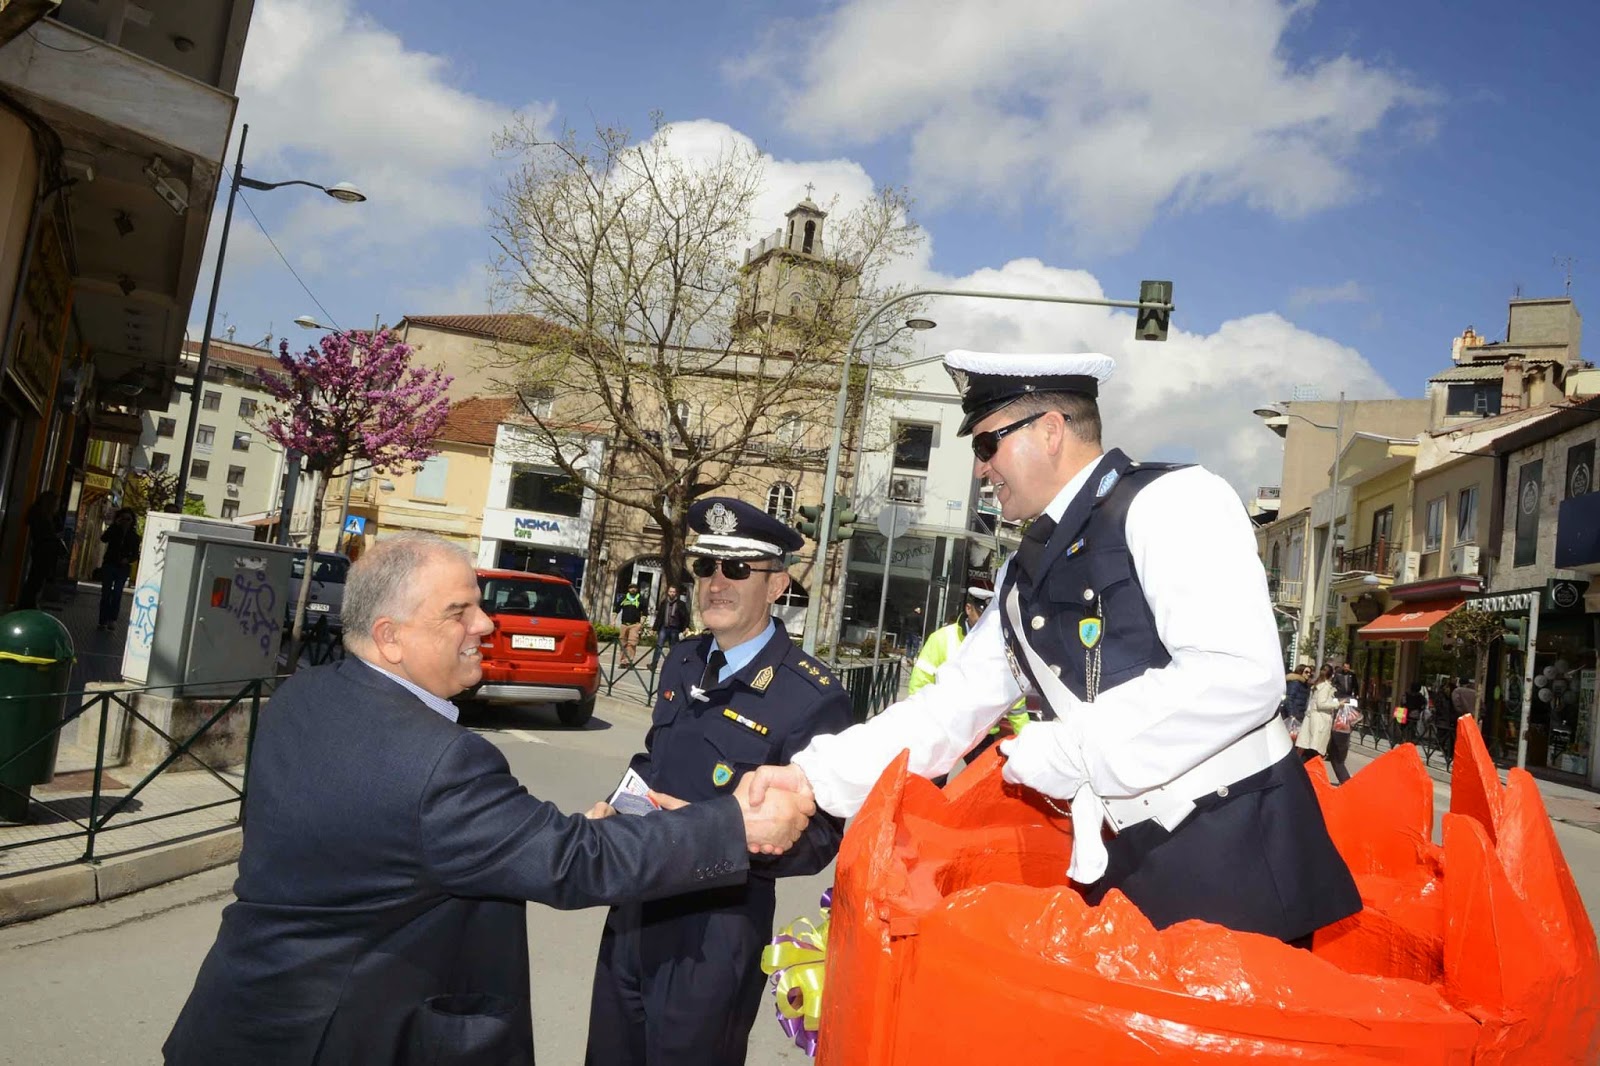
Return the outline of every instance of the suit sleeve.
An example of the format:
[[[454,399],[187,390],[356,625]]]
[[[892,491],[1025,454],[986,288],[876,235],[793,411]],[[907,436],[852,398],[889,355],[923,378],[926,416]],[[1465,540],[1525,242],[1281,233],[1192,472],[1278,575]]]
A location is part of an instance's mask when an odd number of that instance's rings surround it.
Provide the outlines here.
[[[767,877],[806,876],[822,871],[836,857],[844,831],[844,819],[819,809],[802,836],[791,849],[778,856],[752,856],[751,872]],[[792,732],[783,745],[776,761],[780,765],[787,764],[795,753],[807,746],[815,736],[841,732],[852,724],[851,702],[847,692],[835,690],[823,697],[806,728]]]
[[[463,733],[444,751],[421,795],[418,814],[419,848],[425,867],[444,889],[454,895],[524,899],[562,909],[631,902],[743,882],[749,869],[740,808],[732,797],[639,817],[618,817],[596,820],[568,814],[530,795],[511,774],[502,754],[476,734]]]

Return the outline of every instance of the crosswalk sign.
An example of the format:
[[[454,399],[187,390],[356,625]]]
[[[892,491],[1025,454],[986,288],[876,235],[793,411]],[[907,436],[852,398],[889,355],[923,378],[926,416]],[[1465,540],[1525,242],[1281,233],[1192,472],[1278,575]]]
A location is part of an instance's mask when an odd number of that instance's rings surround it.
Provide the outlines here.
[[[344,535],[353,535],[360,536],[364,534],[365,518],[357,515],[348,515],[342,531]]]

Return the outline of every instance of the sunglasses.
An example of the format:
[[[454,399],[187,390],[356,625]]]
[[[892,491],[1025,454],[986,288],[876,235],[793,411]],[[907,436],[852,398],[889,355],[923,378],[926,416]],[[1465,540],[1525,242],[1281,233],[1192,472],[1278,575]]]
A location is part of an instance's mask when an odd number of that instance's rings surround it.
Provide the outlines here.
[[[742,581],[750,577],[751,573],[775,573],[780,571],[774,568],[763,568],[753,567],[746,561],[699,556],[694,558],[691,564],[691,570],[698,578],[710,578],[716,573],[720,564],[721,573],[727,580]]]
[[[971,439],[972,449],[975,456],[980,462],[988,462],[994,457],[1005,437],[1031,424],[1048,412],[1042,411],[998,428],[974,434]],[[1063,414],[1064,419],[1069,417]]]

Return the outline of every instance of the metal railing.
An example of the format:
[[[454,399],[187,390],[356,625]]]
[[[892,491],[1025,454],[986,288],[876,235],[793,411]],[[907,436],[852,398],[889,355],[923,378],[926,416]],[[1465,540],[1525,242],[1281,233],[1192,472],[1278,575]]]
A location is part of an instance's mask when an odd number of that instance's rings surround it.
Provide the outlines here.
[[[8,712],[8,703],[20,700],[65,699],[68,707],[60,723],[41,733],[24,747],[0,758],[0,776],[34,750],[48,743],[53,750],[63,729],[97,708],[100,713],[91,793],[86,821],[34,795],[30,800],[63,821],[70,822],[79,828],[51,836],[25,838],[0,845],[0,852],[79,837],[87,838],[82,861],[93,863],[99,835],[110,830],[127,828],[235,803],[239,804],[238,822],[242,824],[249,762],[260,703],[281,678],[265,677],[240,681],[216,681],[206,685],[240,685],[240,689],[188,736],[179,740],[138,710],[134,697],[141,693],[171,690],[186,686],[131,686],[123,689],[85,690],[62,693],[0,696],[0,715]],[[104,793],[108,731],[114,706],[172,746],[172,751],[119,798],[107,805]],[[226,798],[138,818],[121,818],[114,827],[108,824],[126,811],[142,791],[178,760],[187,758],[197,764],[233,794]],[[249,707],[244,756],[237,786],[190,749],[234,709],[247,703]],[[26,791],[0,781],[0,791],[16,796],[26,795]]]
[[[1340,573],[1365,572],[1380,574],[1393,574],[1402,553],[1395,550],[1397,546],[1383,537],[1359,548],[1339,550],[1335,570]]]
[[[852,703],[852,714],[855,722],[863,722],[894,702],[899,690],[903,663],[901,657],[891,657],[874,661],[847,664],[834,663],[832,670],[849,692]]]

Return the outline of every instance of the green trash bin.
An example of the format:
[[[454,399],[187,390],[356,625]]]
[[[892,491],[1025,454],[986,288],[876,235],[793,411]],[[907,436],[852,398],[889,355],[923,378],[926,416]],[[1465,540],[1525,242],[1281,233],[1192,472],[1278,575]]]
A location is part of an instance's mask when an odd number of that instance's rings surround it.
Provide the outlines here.
[[[26,822],[32,786],[52,781],[75,651],[68,630],[56,617],[39,611],[23,610],[0,616],[0,822]]]

